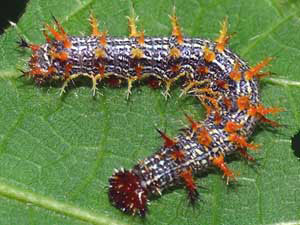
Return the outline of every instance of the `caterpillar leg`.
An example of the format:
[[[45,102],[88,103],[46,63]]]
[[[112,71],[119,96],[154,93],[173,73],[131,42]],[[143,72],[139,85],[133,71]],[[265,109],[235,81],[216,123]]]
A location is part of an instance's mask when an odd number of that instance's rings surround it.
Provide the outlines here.
[[[102,75],[101,74],[97,74],[96,76],[85,74],[87,75],[83,75],[89,77],[92,81],[92,95],[95,96],[96,94],[97,89],[98,91],[97,84],[98,80],[100,81],[102,79]],[[100,95],[102,95],[101,92]]]
[[[126,97],[128,100],[130,95],[131,95],[132,84],[136,79],[137,81],[137,77],[132,77],[127,79],[128,84],[128,88],[126,92]]]
[[[75,79],[81,75],[79,74],[74,74],[72,75],[67,77],[64,82],[62,88],[61,86],[60,96],[62,96],[65,92],[65,90],[71,80]]]
[[[192,80],[187,82],[185,86],[182,90],[180,96],[181,98],[183,95],[187,95],[186,94],[195,92],[196,91],[191,91],[195,86],[204,84],[210,82],[208,79],[205,79],[201,81]]]
[[[171,97],[170,93],[169,93],[172,82],[173,81],[168,80],[166,82],[165,80],[166,87],[165,91],[162,92],[162,94],[165,98],[167,101],[168,97]]]
[[[170,92],[171,87],[173,83],[181,77],[186,76],[186,73],[181,73],[179,74],[175,77],[171,79],[169,79],[163,82],[165,82],[165,89],[166,87],[165,91],[162,92],[163,95],[166,99],[171,96],[169,92]]]

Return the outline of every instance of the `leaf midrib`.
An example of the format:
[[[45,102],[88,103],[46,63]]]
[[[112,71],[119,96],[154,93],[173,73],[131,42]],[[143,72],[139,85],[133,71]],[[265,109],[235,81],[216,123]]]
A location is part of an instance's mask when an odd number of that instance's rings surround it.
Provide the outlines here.
[[[4,180],[0,178],[0,195],[5,196],[10,199],[19,201],[25,204],[30,203],[39,207],[60,213],[74,218],[79,220],[88,222],[94,224],[105,225],[109,224],[114,225],[125,225],[125,223],[115,220],[104,215],[105,214],[94,213],[89,210],[86,210],[69,203],[63,203],[54,199],[29,191],[21,189],[9,184]]]

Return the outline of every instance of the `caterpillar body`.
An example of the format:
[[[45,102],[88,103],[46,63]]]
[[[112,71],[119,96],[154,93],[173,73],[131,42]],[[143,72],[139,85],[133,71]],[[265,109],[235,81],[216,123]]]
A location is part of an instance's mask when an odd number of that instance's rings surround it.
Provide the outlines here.
[[[171,138],[161,131],[157,130],[164,141],[164,145],[150,157],[140,161],[131,170],[123,169],[117,170],[109,179],[109,199],[117,208],[127,213],[145,216],[147,211],[147,204],[149,196],[153,194],[161,194],[164,189],[182,182],[186,186],[190,200],[193,204],[198,196],[197,188],[193,176],[211,166],[216,166],[222,171],[228,182],[235,179],[234,173],[229,169],[224,161],[224,157],[233,153],[238,152],[248,160],[254,160],[245,150],[250,149],[255,150],[258,146],[247,141],[258,122],[265,122],[273,126],[279,126],[276,122],[265,118],[266,114],[279,112],[280,108],[266,108],[260,102],[258,79],[269,74],[260,72],[270,61],[270,56],[251,68],[239,57],[225,46],[230,38],[227,32],[227,19],[222,25],[220,36],[215,42],[199,38],[188,38],[183,36],[174,11],[171,17],[172,29],[172,37],[145,37],[143,32],[137,30],[135,16],[129,17],[130,38],[108,37],[106,32],[98,31],[96,19],[91,15],[90,20],[92,28],[92,36],[71,36],[67,34],[59,22],[54,18],[57,30],[47,24],[44,33],[47,43],[42,45],[30,44],[23,39],[18,43],[22,47],[27,47],[34,51],[29,62],[30,70],[23,73],[27,76],[31,77],[39,84],[59,80],[63,81],[62,93],[70,81],[80,76],[86,76],[92,79],[93,86],[92,90],[95,95],[97,83],[111,76],[115,76],[128,82],[128,94],[130,94],[133,82],[149,76],[154,77],[165,84],[166,88],[164,95],[168,96],[171,85],[178,79],[183,80],[182,93],[195,96],[203,105],[207,112],[205,121],[194,121],[190,116],[186,115],[189,125],[176,138]],[[50,31],[54,38],[50,38],[46,31]]]

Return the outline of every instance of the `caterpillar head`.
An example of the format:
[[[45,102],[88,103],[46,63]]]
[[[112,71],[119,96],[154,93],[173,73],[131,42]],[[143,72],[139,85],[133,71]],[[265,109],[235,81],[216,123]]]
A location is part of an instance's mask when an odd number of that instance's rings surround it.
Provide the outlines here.
[[[118,170],[110,177],[109,182],[110,186],[109,187],[109,196],[110,200],[115,207],[121,210],[126,213],[134,215],[137,213],[141,216],[144,217],[146,213],[147,209],[147,201],[148,203],[147,191],[141,184],[141,179],[134,173],[130,170],[126,170],[122,169]]]

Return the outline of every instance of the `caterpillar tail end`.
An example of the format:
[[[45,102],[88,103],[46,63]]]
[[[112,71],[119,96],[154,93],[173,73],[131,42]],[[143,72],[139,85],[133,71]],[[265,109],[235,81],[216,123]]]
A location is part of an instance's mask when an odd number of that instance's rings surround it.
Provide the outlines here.
[[[112,204],[117,208],[126,213],[133,215],[137,213],[142,217],[145,217],[147,210],[147,205],[148,201],[147,190],[142,187],[140,178],[130,170],[126,170],[122,169],[118,170],[110,177],[109,182],[109,198]]]

